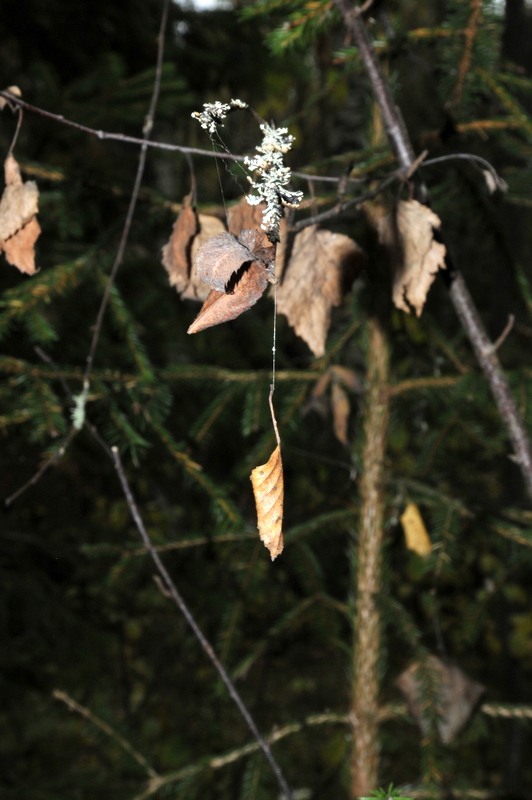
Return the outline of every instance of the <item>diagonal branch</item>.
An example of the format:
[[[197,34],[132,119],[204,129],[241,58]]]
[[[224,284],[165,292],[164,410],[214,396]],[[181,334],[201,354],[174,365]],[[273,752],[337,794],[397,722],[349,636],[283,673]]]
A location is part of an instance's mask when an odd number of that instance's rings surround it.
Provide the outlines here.
[[[109,454],[109,448],[104,443],[104,447],[112,459],[132,516],[144,544],[151,556],[163,581],[165,589],[185,618],[226,687],[231,697],[234,701],[269,763],[286,800],[293,800],[293,796],[288,786],[280,768],[266,741],[259,731],[253,719],[225,669],[219,660],[210,644],[199,627],[185,602],[178,591],[149,536],[147,532],[127,480],[117,448],[113,447]]]
[[[515,452],[514,460],[520,468],[529,497],[532,499],[532,450],[527,431],[512,394],[503,370],[461,273],[453,268],[449,276],[450,281],[449,294],[460,321],[471,343],[478,361],[488,381],[500,414],[505,425]],[[415,160],[414,151],[400,111],[394,102],[389,84],[381,68],[365,24],[348,0],[334,0],[346,27],[352,35],[369,78],[380,109],[388,139],[402,168],[409,168]],[[426,188],[421,187],[422,192],[427,200]]]

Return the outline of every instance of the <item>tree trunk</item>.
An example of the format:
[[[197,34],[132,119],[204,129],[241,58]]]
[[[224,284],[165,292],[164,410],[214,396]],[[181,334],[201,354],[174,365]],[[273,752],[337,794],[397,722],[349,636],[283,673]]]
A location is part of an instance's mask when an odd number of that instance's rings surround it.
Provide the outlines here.
[[[356,619],[354,635],[352,701],[350,715],[353,739],[351,767],[353,798],[367,795],[377,787],[379,752],[378,741],[378,719],[380,619],[376,598],[381,586],[381,551],[383,536],[383,476],[387,423],[389,415],[388,366],[388,348],[384,332],[376,318],[369,321],[368,373],[368,387],[365,416],[365,439],[360,487],[361,497],[361,518],[354,578],[356,582]]]

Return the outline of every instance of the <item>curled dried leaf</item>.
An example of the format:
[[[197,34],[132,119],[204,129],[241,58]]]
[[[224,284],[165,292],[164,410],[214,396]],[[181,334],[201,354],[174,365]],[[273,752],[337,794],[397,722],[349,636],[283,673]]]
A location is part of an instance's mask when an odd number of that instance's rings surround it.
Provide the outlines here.
[[[9,263],[15,266],[22,272],[33,275],[36,271],[35,262],[34,244],[40,233],[40,227],[36,218],[39,194],[37,186],[34,181],[23,182],[18,164],[13,156],[9,155],[4,163],[6,186],[0,201],[0,251],[3,250]]]
[[[364,262],[362,251],[356,243],[347,236],[309,226],[295,236],[290,260],[283,276],[282,284],[277,291],[277,303],[278,311],[286,316],[289,323],[317,357],[322,356],[325,351],[325,343],[330,323],[332,307],[340,305],[344,292],[351,284]]]
[[[406,547],[423,557],[430,555],[432,548],[430,538],[417,505],[413,503],[409,503],[406,507],[400,519],[403,529],[405,537]]]
[[[337,383],[333,381],[331,395],[331,403],[333,415],[333,427],[336,438],[344,445],[348,445],[348,423],[350,412],[350,404],[348,396],[344,389]]]
[[[212,289],[209,294],[197,317],[187,330],[189,334],[196,333],[213,326],[234,319],[257,302],[264,292],[268,284],[268,275],[262,264],[255,261],[242,266],[242,274],[236,273],[238,279],[232,292],[228,293]]]
[[[268,549],[273,561],[282,551],[284,546],[282,530],[284,495],[284,480],[280,446],[278,445],[265,465],[259,466],[252,470],[251,477],[257,512],[259,536]]]
[[[224,232],[212,237],[200,247],[195,262],[196,273],[202,281],[218,291],[227,291],[234,275],[245,263],[255,260],[260,260],[265,266],[272,261],[273,253],[273,248],[264,246],[263,237],[260,231],[247,229],[240,232],[237,240],[231,233]]]
[[[16,97],[21,97],[22,93],[19,87],[15,85],[6,88],[4,91],[8,92]],[[11,101],[3,97],[0,97],[0,111],[4,109],[7,104],[12,107],[16,104],[11,105]]]
[[[378,224],[379,239],[390,251],[394,271],[393,300],[396,307],[407,312],[413,307],[417,315],[420,316],[429,290],[439,269],[445,269],[446,247],[434,239],[434,230],[440,228],[441,222],[439,218],[431,209],[414,200],[399,202],[395,213],[382,218]]]
[[[162,250],[162,262],[169,276],[170,285],[175,286],[177,291],[182,294],[188,286],[190,279],[191,249],[193,241],[199,229],[199,223],[197,215],[191,204],[191,194],[184,198],[181,209],[173,226],[171,237]]]

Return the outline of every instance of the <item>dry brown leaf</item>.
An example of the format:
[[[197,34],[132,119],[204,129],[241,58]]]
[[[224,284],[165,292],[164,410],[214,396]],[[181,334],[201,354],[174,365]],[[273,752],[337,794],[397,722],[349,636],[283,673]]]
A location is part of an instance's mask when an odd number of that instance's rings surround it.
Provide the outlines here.
[[[209,327],[234,319],[257,302],[264,292],[268,284],[268,274],[263,265],[254,260],[245,270],[231,293],[222,292],[212,289],[209,293],[197,317],[187,330],[189,334],[197,333]]]
[[[34,216],[27,224],[5,242],[0,243],[3,248],[6,259],[10,264],[15,266],[23,273],[32,275],[36,273],[34,244],[42,231],[36,217]]]
[[[260,261],[265,267],[271,262],[273,255],[273,248],[267,242],[267,247],[263,247],[263,238],[260,232],[252,229],[241,231],[237,240],[231,233],[224,232],[212,237],[199,250],[195,262],[196,273],[202,281],[218,291],[222,292],[229,291],[229,286],[233,284],[235,274],[245,264],[254,260]]]
[[[430,656],[426,668],[431,670],[433,679],[436,679],[438,692],[437,709],[439,716],[437,727],[440,738],[444,744],[448,744],[463,728],[472,714],[485,689],[482,685],[468,678],[457,666],[446,664],[435,656]],[[425,693],[423,689],[420,662],[415,662],[404,671],[396,682],[406,699],[410,711],[425,735],[429,729],[429,721],[426,715]]]
[[[309,226],[299,233],[295,238],[289,263],[282,284],[277,290],[277,303],[278,311],[288,317],[289,323],[317,357],[324,354],[332,307],[340,305],[344,291],[352,282],[363,263],[363,254],[358,245],[349,237],[326,230],[318,230],[317,226]]]
[[[354,392],[356,394],[362,394],[364,390],[362,382],[359,376],[353,371],[340,365],[333,365],[330,369],[333,376],[347,388]]]
[[[199,232],[193,241],[190,256],[191,260],[190,275],[190,282],[186,289],[182,295],[182,299],[189,299],[201,301],[205,301],[210,291],[210,287],[203,282],[197,274],[195,264],[197,254],[201,246],[211,238],[221,233],[225,232],[225,227],[222,221],[218,218],[212,215],[198,214],[199,228]]]
[[[262,214],[266,207],[265,203],[253,206],[249,204],[244,196],[237,204],[228,209],[228,226],[229,232],[238,237],[243,229],[254,229],[258,230],[263,238],[264,246],[269,246],[269,241],[265,233],[261,228],[263,218]],[[286,240],[286,222],[284,218],[281,221],[279,230],[280,240],[277,246],[276,253],[276,260],[275,275],[279,279],[283,271]]]
[[[3,250],[9,263],[15,266],[23,273],[32,274],[36,273],[34,246],[41,230],[36,217],[38,210],[38,200],[39,194],[37,186],[34,181],[23,182],[18,164],[13,156],[9,154],[4,165],[6,186],[0,201],[0,252]]]
[[[4,91],[8,92],[17,97],[21,97],[22,93],[19,87],[15,85],[7,87]],[[6,105],[10,105],[10,101],[3,97],[0,97],[0,112],[4,109]]]
[[[37,186],[34,181],[23,182],[18,164],[13,156],[9,155],[4,163],[6,185],[0,201],[0,241],[5,241],[23,227],[32,217],[38,213],[38,200],[39,194]]]
[[[162,250],[162,263],[168,273],[170,285],[175,286],[177,291],[182,294],[188,286],[190,279],[191,249],[193,240],[199,229],[199,223],[197,215],[191,204],[191,195],[189,194],[183,200],[182,207],[173,226],[171,237]]]
[[[432,551],[431,541],[420,513],[417,505],[413,503],[409,503],[406,507],[400,519],[403,529],[405,537],[406,547],[423,557],[429,556]]]
[[[331,395],[331,403],[333,415],[333,427],[336,438],[344,445],[348,445],[348,438],[347,434],[348,428],[348,423],[350,412],[350,403],[347,394],[341,386],[337,383],[333,381]]]
[[[282,552],[284,546],[282,530],[284,495],[284,480],[280,446],[278,445],[272,454],[267,464],[259,466],[252,470],[251,478],[257,511],[259,536],[269,551],[272,561]]]
[[[429,288],[432,284],[439,269],[445,269],[445,245],[434,240],[434,229],[439,229],[441,224],[439,217],[430,209],[415,200],[398,202],[395,217],[392,213],[379,221],[378,230],[380,242],[389,248],[394,269],[393,300],[396,307],[409,313],[413,306],[419,317],[423,308]]]

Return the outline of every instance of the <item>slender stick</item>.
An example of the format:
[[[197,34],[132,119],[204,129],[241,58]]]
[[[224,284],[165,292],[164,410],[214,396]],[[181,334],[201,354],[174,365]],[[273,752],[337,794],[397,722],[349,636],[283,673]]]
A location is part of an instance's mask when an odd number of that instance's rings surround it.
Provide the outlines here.
[[[37,483],[47,470],[51,466],[61,459],[78,430],[72,427],[59,448],[45,461],[34,475],[30,479],[11,495],[4,500],[4,504],[7,509],[15,500],[29,488]]]
[[[125,474],[117,448],[113,447],[111,453],[115,468],[117,473],[133,519],[145,546],[152,558],[170,596],[185,618],[223,682],[242,715],[269,763],[275,775],[286,800],[294,799],[280,768],[266,741],[260,733],[254,721],[226,671],[216,655],[212,647],[202,632],[185,602],[178,591],[150,538],[147,532],[139,512]]]
[[[151,779],[157,779],[161,777],[142,754],[135,749],[125,738],[107,723],[96,715],[89,709],[79,704],[65,692],[57,689],[52,692],[54,698],[66,704],[71,711],[76,712],[99,728],[107,735],[115,740],[127,753],[131,755],[146,772]]]
[[[532,450],[526,429],[493,346],[486,332],[477,309],[460,272],[454,270],[450,275],[449,294],[461,323],[469,338],[479,363],[489,383],[500,414],[510,437],[515,453],[514,459],[521,471],[529,497],[532,499]],[[400,111],[394,102],[389,84],[382,70],[365,25],[361,17],[354,14],[354,9],[347,0],[334,0],[347,28],[352,35],[369,78],[380,109],[388,139],[402,168],[408,169],[415,160],[415,155]]]
[[[164,0],[159,31],[157,40],[158,44],[157,57],[153,89],[148,112],[144,123],[142,144],[136,176],[127,214],[119,246],[113,266],[110,273],[98,313],[85,371],[83,383],[83,395],[87,397],[94,358],[100,335],[104,316],[116,275],[121,264],[129,235],[143,175],[145,167],[147,151],[147,142],[153,126],[155,111],[160,92],[164,50],[164,40],[168,14],[169,0]]]

